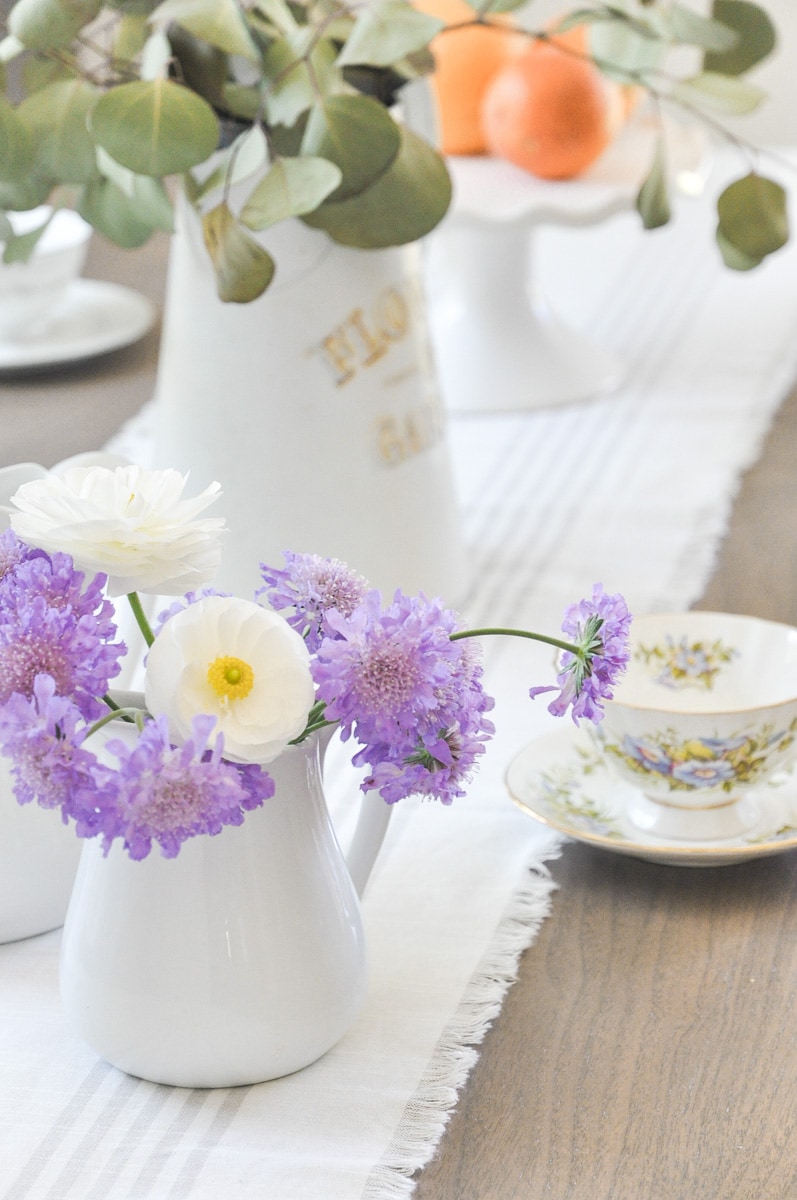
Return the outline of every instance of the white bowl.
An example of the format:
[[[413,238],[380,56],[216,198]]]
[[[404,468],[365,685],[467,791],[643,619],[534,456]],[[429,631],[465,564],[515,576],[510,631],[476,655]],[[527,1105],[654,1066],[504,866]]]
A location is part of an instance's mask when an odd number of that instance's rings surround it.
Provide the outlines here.
[[[63,299],[69,286],[82,273],[92,228],[76,213],[66,208],[54,212],[48,225],[27,262],[7,264],[0,261],[0,337],[7,339],[23,337],[34,331],[49,311]],[[45,205],[28,211],[8,214],[15,233],[21,234],[34,230],[46,221],[52,210]]]
[[[738,836],[756,821],[758,808],[754,790],[767,785],[778,771],[791,765],[797,755],[797,628],[751,617],[719,613],[687,612],[636,618],[631,629],[631,662],[606,709],[598,735],[609,769],[636,789],[628,813],[638,826],[658,836],[692,839]]]

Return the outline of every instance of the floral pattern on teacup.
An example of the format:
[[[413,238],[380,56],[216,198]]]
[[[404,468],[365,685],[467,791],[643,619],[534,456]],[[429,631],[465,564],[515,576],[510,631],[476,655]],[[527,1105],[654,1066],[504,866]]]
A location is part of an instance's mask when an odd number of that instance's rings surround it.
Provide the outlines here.
[[[643,776],[658,775],[663,777],[672,789],[690,791],[715,787],[729,793],[737,786],[754,784],[768,766],[771,755],[781,753],[793,743],[797,724],[796,718],[786,729],[778,730],[771,724],[763,726],[757,731],[743,733],[725,738],[695,738],[683,740],[671,729],[638,739],[626,734],[620,744],[604,743],[604,751],[620,760],[630,771]]]
[[[710,643],[701,640],[691,641],[684,634],[677,643],[671,635],[666,635],[664,642],[649,647],[640,645],[635,649],[634,656],[635,660],[649,665],[656,673],[655,682],[669,688],[678,689],[693,687],[711,690],[720,670],[738,656],[739,651],[718,639]]]

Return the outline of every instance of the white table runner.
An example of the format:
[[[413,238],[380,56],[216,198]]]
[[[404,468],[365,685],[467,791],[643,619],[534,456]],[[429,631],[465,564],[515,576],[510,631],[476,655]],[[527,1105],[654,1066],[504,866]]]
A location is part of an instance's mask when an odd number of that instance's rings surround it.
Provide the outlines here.
[[[498,1013],[520,952],[531,943],[552,899],[544,863],[558,845],[509,803],[502,782],[507,761],[531,737],[554,727],[541,702],[527,700],[527,687],[547,675],[550,656],[539,648],[506,642],[487,645],[487,686],[496,696],[498,733],[469,796],[449,809],[406,801],[396,813],[364,905],[371,956],[371,984],[366,1010],[345,1039],[317,1064],[289,1078],[253,1087],[208,1092],[160,1087],[127,1077],[100,1061],[65,1027],[57,992],[58,932],[0,948],[0,1195],[7,1200],[130,1198],[374,1200],[411,1195],[413,1172],[430,1158],[487,1026]],[[601,580],[609,590],[622,590],[636,611],[686,607],[703,590],[742,470],[754,461],[772,415],[797,375],[797,243],[750,276],[724,272],[712,244],[713,215],[707,203],[688,202],[671,229],[652,235],[637,234],[630,215],[589,231],[546,231],[539,239],[540,272],[559,311],[629,361],[629,377],[618,394],[589,404],[516,416],[461,418],[451,423],[452,444],[473,571],[472,587],[463,608],[471,622],[558,627],[562,607]],[[331,802],[344,821],[355,787],[343,756],[336,753],[331,773]]]

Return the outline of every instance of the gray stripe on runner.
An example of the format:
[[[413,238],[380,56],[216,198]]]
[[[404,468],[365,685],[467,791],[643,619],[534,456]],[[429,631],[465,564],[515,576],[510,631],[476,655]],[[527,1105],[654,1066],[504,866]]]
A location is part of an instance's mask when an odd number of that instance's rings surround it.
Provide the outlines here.
[[[178,1150],[186,1132],[208,1101],[214,1095],[213,1091],[198,1089],[187,1090],[183,1103],[144,1164],[128,1192],[129,1200],[142,1200],[151,1194],[168,1162]],[[154,1194],[162,1196],[163,1191]]]
[[[123,1142],[118,1145],[108,1161],[99,1173],[93,1186],[85,1196],[85,1200],[105,1200],[113,1194],[111,1189],[141,1143],[142,1138],[155,1120],[172,1094],[172,1088],[156,1085],[146,1085],[151,1089],[149,1097],[125,1133]]]
[[[182,1200],[189,1195],[194,1183],[212,1151],[219,1143],[243,1105],[252,1088],[252,1086],[234,1088],[229,1090],[212,1123],[206,1134],[197,1142],[170,1191],[170,1200]]]
[[[141,1081],[121,1073],[113,1093],[91,1125],[86,1131],[59,1173],[57,1178],[45,1194],[45,1200],[62,1200],[70,1194],[75,1183],[79,1182],[80,1176],[91,1153],[100,1143],[116,1119],[134,1098],[141,1085]]]
[[[21,1200],[31,1194],[31,1190],[74,1125],[112,1069],[109,1065],[98,1060],[56,1119],[52,1127],[33,1152],[17,1178],[6,1192],[2,1200]]]

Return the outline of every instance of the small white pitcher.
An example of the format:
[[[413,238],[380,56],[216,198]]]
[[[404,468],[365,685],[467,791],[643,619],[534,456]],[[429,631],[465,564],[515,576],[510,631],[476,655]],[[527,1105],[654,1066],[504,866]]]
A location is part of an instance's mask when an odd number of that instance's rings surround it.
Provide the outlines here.
[[[276,782],[276,795],[245,817],[243,825],[187,841],[173,861],[163,858],[155,846],[145,861],[132,861],[117,843],[106,858],[94,840],[85,844],[63,934],[61,969],[62,998],[70,1020],[85,1041],[105,1059],[130,1074],[156,1082],[187,1087],[232,1086],[260,1082],[296,1071],[320,1057],[343,1036],[358,1015],[366,989],[365,947],[358,898],[384,837],[391,808],[375,794],[365,798],[350,853],[350,874],[331,825],[322,787],[322,749],[317,735],[300,746],[289,747],[268,769]]]
[[[43,809],[35,803],[20,805],[14,796],[8,760],[0,755],[0,944],[44,933],[63,924],[82,845],[72,829],[65,826],[57,813]]]

